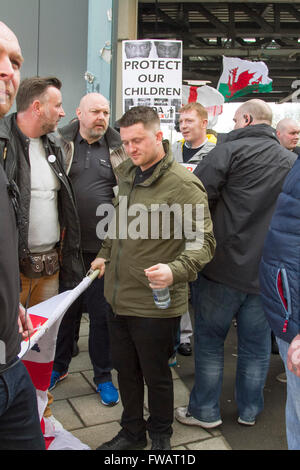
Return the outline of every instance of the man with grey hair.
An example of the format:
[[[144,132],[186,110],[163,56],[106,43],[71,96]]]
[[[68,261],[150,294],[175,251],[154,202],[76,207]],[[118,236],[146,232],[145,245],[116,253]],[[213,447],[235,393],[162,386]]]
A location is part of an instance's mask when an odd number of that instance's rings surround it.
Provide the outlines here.
[[[209,157],[202,160],[197,167],[194,174],[200,177],[207,191],[217,245],[215,256],[199,276],[197,288],[198,295],[195,310],[195,384],[191,393],[188,407],[181,407],[176,410],[176,418],[183,424],[200,426],[204,428],[214,428],[222,423],[220,407],[224,363],[224,343],[233,318],[237,319],[238,353],[236,379],[236,396],[238,412],[238,423],[250,426],[255,424],[257,415],[264,409],[263,390],[269,366],[271,339],[270,330],[261,303],[258,274],[263,245],[270,221],[284,180],[296,158],[294,154],[280,145],[272,125],[272,109],[262,100],[254,99],[243,103],[234,114],[235,130],[219,138],[216,148],[211,151]]]
[[[123,148],[119,133],[109,126],[110,108],[108,100],[102,95],[98,93],[90,93],[82,97],[76,112],[78,118],[59,130],[59,135],[66,158],[65,165],[75,193],[81,229],[81,246],[83,254],[83,259],[86,271],[90,270],[90,265],[101,247],[102,241],[97,235],[97,226],[101,219],[97,214],[97,210],[100,205],[111,204],[114,196],[114,187],[117,183],[114,170],[127,156]],[[67,376],[69,365],[71,361],[74,341],[77,335],[78,319],[83,311],[88,311],[90,321],[89,344],[89,352],[94,372],[94,382],[102,403],[109,406],[116,405],[119,400],[118,392],[112,382],[111,370],[110,347],[107,323],[107,314],[108,306],[103,294],[104,284],[104,279],[96,279],[83,295],[77,299],[65,314],[58,333],[55,358],[51,380],[50,390],[54,388],[58,382]]]
[[[300,130],[300,126],[294,119],[288,118],[284,118],[277,123],[276,129],[276,133],[279,140],[281,144],[286,148],[294,152],[298,155],[300,154],[300,147],[297,146],[299,138]]]

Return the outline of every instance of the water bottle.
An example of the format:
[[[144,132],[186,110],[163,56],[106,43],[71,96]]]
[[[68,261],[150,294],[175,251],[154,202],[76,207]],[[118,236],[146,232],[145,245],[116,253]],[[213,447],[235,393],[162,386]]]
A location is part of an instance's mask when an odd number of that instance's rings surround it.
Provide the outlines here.
[[[166,288],[156,289],[152,289],[154,301],[157,308],[162,309],[167,309],[170,305],[171,302],[169,289],[167,286]]]

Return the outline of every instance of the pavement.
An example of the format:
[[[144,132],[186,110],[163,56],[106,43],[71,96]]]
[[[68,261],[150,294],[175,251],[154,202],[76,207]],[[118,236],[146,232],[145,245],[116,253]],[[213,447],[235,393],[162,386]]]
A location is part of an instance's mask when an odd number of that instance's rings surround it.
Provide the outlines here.
[[[233,326],[225,344],[225,361],[224,382],[221,403],[223,424],[219,427],[211,430],[205,430],[199,427],[182,425],[174,419],[173,434],[171,441],[172,450],[206,450],[211,451],[224,450],[287,450],[285,435],[284,409],[286,386],[276,380],[276,376],[284,370],[279,355],[272,355],[269,374],[265,389],[265,409],[258,418],[255,427],[237,425],[237,414],[234,396],[234,378],[237,354],[236,337],[236,330]],[[96,392],[93,380],[93,371],[89,357],[88,348],[89,316],[85,313],[82,318],[79,343],[80,354],[73,359],[70,365],[68,377],[57,385],[53,391],[54,401],[51,407],[54,417],[69,431],[93,450],[103,443],[114,437],[120,430],[119,422],[122,414],[122,402],[113,407],[108,407],[101,404],[99,396]],[[172,368],[174,386],[175,407],[188,405],[190,391],[193,385],[194,377],[194,358],[177,355],[177,365]],[[145,387],[145,395],[144,414],[148,415],[147,402],[147,387]],[[117,386],[116,373],[113,369],[113,382]],[[150,450],[151,440],[146,449]]]

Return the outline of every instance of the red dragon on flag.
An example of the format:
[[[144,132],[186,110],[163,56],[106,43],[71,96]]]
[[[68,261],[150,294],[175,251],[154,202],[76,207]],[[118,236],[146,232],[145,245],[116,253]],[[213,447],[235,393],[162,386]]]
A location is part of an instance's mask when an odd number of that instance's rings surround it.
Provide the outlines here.
[[[239,68],[237,67],[231,70],[228,79],[228,86],[230,94],[231,95],[226,95],[226,98],[231,98],[237,92],[251,85],[255,85],[261,83],[262,79],[262,75],[255,81],[250,82],[251,80],[254,76],[256,72],[250,73],[249,74],[249,70],[242,71],[239,75],[238,72]],[[258,92],[258,87],[253,89],[253,92]]]
[[[272,81],[268,76],[268,69],[265,63],[261,61],[250,61],[237,58],[223,57],[223,71],[218,84],[218,90],[224,97],[226,102],[241,96],[254,93],[266,93],[272,91]]]

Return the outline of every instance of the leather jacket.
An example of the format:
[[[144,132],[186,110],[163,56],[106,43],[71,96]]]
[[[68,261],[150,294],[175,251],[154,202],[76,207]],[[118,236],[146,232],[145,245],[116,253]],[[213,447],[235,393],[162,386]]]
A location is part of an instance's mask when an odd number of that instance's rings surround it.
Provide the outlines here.
[[[58,248],[60,261],[60,273],[59,271],[60,282],[67,288],[73,288],[81,281],[84,275],[84,268],[80,246],[80,228],[78,216],[75,204],[75,200],[71,184],[67,175],[64,169],[62,152],[53,133],[42,136],[42,140],[47,160],[52,169],[60,181],[61,187],[58,193],[58,207],[60,227],[60,240]],[[6,172],[9,181],[13,181],[17,184],[20,193],[19,216],[19,260],[29,255],[28,242],[29,213],[31,193],[30,166],[28,150],[29,148],[29,139],[21,133],[16,124],[16,114],[12,114],[0,120],[0,160]],[[56,158],[48,158],[51,155]]]

